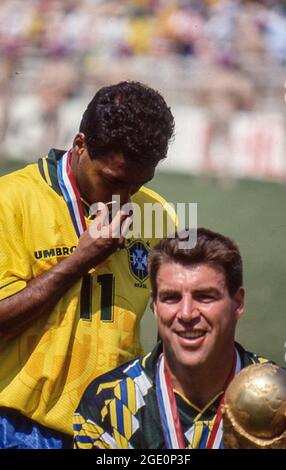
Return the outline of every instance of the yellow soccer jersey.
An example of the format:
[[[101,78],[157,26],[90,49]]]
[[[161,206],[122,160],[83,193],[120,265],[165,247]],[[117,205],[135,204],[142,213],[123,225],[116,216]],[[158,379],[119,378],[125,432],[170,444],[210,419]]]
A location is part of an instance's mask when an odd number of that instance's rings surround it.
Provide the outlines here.
[[[149,249],[159,240],[152,237],[127,239],[124,248],[116,252],[67,291],[50,314],[39,318],[19,336],[0,345],[0,405],[20,410],[25,415],[48,427],[72,434],[72,415],[87,385],[96,377],[142,353],[140,341],[140,320],[145,310],[150,292],[146,262]],[[60,192],[56,176],[57,160],[64,153],[52,150],[47,157],[18,171],[0,178],[0,300],[23,290],[29,281],[52,267],[75,249],[78,239],[65,201]],[[143,187],[131,199],[141,207],[147,202],[166,205],[165,201],[153,191]],[[167,219],[174,220],[174,213],[170,209],[164,220],[164,233],[167,229]],[[86,217],[87,225],[91,221]]]

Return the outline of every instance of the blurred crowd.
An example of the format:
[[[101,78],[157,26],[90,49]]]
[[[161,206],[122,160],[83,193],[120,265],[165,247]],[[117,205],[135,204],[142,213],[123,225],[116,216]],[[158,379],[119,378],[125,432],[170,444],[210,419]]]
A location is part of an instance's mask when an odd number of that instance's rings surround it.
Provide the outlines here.
[[[265,60],[284,64],[286,60],[286,15],[285,2],[269,0],[261,1],[225,0],[121,0],[48,0],[0,0],[0,55],[27,55],[40,54],[46,57],[64,57],[76,54],[86,58],[106,55],[112,58],[137,55],[150,55],[162,57],[167,55],[192,56],[200,60],[226,64],[242,64],[248,61],[260,61]]]
[[[285,1],[199,0],[124,0],[119,2],[115,0],[30,0],[26,3],[22,0],[1,0],[0,9],[0,50],[2,55],[21,54],[30,55],[39,53],[49,57],[61,57],[76,54],[87,56],[107,55],[113,57],[129,56],[140,54],[160,56],[175,54],[196,57],[201,60],[235,64],[248,60],[270,60],[285,64],[286,52],[286,28]]]
[[[36,94],[39,99],[42,115],[46,125],[56,130],[56,116],[61,103],[75,96],[91,95],[97,86],[127,78],[137,79],[161,89],[165,95],[171,82],[181,93],[184,101],[186,96],[209,108],[211,117],[216,126],[223,128],[233,110],[242,109],[251,109],[257,94],[266,97],[265,88],[275,79],[277,68],[283,73],[286,66],[286,1],[264,0],[260,1],[246,0],[6,0],[0,1],[0,144],[4,139],[9,124],[11,104],[16,95]]]

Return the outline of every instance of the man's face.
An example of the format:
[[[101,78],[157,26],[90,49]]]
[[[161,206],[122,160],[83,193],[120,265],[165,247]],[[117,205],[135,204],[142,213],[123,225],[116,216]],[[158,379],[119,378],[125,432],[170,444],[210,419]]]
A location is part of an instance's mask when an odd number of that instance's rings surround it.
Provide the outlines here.
[[[131,195],[138,191],[139,188],[153,178],[155,170],[155,165],[138,166],[129,161],[120,153],[115,153],[100,157],[101,158],[91,160],[86,147],[84,143],[79,150],[75,145],[76,153],[76,158],[72,169],[77,181],[82,197],[91,204],[95,202],[101,202],[106,203],[112,200],[112,195],[119,195],[121,204],[127,203]]]
[[[232,349],[234,340],[236,323],[242,314],[244,293],[243,288],[239,289],[232,299],[228,292],[224,274],[219,268],[215,268],[208,264],[199,264],[188,267],[175,263],[166,263],[161,266],[157,275],[157,297],[154,303],[154,312],[158,325],[159,333],[163,341],[165,355],[170,364],[196,368],[208,364],[215,364],[217,359],[224,357],[226,352]]]

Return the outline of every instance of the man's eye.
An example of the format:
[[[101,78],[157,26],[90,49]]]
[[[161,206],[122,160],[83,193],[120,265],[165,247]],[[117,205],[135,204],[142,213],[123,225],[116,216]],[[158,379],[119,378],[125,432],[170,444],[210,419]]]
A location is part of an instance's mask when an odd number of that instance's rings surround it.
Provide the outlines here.
[[[199,300],[201,302],[209,303],[216,300],[216,298],[212,295],[199,295],[198,297],[197,295],[197,300]]]
[[[128,183],[124,181],[116,180],[109,180],[111,185],[112,185],[116,187],[123,187],[127,185]]]
[[[116,184],[117,186],[117,181],[112,180],[107,178],[104,178],[104,180],[107,184],[115,186]]]
[[[174,295],[171,295],[164,297],[162,299],[161,298],[162,302],[169,303],[175,303],[180,301],[181,297],[179,296]]]

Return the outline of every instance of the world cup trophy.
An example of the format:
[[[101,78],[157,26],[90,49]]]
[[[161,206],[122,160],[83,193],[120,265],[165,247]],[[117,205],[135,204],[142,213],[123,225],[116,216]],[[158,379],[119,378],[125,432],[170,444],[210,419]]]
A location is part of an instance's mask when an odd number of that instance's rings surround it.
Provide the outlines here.
[[[233,380],[230,384],[226,392],[222,411],[223,415],[223,438],[224,448],[235,449],[269,449],[274,448],[286,449],[286,370],[282,369],[277,366],[268,363],[252,365],[243,369]]]

